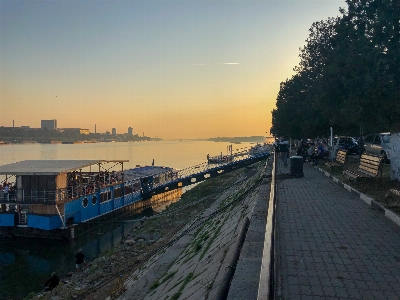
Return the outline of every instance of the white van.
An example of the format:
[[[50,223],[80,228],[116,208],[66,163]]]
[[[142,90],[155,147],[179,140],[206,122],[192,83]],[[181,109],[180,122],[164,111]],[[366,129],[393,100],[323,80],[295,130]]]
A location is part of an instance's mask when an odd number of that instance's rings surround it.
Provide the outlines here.
[[[388,132],[384,133],[379,133],[367,135],[364,139],[364,149],[361,153],[365,152],[371,154],[379,155],[383,157],[384,161],[384,162],[389,163],[390,161],[390,154],[391,150],[390,137],[391,134]]]

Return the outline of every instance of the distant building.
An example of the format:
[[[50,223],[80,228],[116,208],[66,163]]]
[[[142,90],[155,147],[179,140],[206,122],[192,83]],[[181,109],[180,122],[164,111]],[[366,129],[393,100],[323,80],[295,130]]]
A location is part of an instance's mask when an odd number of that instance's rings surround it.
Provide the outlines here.
[[[90,132],[89,129],[73,128],[58,128],[57,131],[61,132],[59,133],[76,134],[83,134],[87,135],[91,133]]]
[[[41,129],[56,130],[57,130],[57,120],[55,119],[51,120],[41,120]]]
[[[116,135],[116,128],[112,128],[112,135]]]
[[[128,135],[133,135],[133,128],[132,127],[128,127]]]
[[[80,135],[81,134],[89,135],[90,134],[90,130],[88,129],[82,129],[81,127],[80,131]]]

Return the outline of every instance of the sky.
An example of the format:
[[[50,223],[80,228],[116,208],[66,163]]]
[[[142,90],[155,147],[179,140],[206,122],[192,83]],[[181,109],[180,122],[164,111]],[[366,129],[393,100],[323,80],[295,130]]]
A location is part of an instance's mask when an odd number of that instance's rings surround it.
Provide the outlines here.
[[[115,128],[118,134],[127,132],[128,127],[132,127],[135,134],[165,139],[222,137],[268,135],[271,125],[271,112],[275,105],[280,83],[294,75],[293,69],[299,62],[299,48],[304,46],[312,23],[339,15],[339,7],[347,7],[344,0],[223,0],[157,0],[117,0],[109,1],[83,0],[79,1],[69,0],[0,0],[0,126],[25,126],[39,128],[41,119],[56,119],[59,128],[86,128],[93,132],[105,132]]]

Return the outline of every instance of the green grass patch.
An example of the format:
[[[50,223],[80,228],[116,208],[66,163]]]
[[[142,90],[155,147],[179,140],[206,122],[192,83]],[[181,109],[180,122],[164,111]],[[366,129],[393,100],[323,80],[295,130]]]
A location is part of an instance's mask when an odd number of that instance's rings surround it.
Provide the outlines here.
[[[207,252],[211,245],[214,241],[215,239],[218,235],[223,225],[224,224],[227,217],[226,217],[223,222],[214,232],[212,237],[208,241],[206,246],[203,250],[199,258],[200,261],[204,256],[206,252]]]
[[[150,285],[150,289],[149,287],[150,291],[151,291],[157,288],[160,284],[160,283],[157,279],[156,281],[151,284],[153,285]]]
[[[180,295],[181,297],[181,292],[178,292],[174,294],[171,298],[171,300],[175,300],[179,299]]]
[[[174,276],[177,272],[176,270],[175,272],[167,273],[167,275],[163,278],[162,283],[166,282],[168,280]]]
[[[170,298],[176,300],[181,296],[182,292],[185,287],[194,277],[193,271],[187,275],[187,276],[184,280],[182,284],[177,293],[176,293]]]

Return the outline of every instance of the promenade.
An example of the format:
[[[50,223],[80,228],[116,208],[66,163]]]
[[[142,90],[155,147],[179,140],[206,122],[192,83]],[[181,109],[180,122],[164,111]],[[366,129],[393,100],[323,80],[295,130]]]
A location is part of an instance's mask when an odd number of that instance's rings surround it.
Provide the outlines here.
[[[361,200],[359,195],[344,188],[309,163],[303,164],[304,178],[289,178],[283,175],[291,170],[278,161],[277,166],[276,220],[275,299],[400,299],[400,227],[384,216],[382,212]]]

